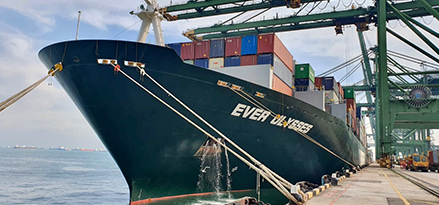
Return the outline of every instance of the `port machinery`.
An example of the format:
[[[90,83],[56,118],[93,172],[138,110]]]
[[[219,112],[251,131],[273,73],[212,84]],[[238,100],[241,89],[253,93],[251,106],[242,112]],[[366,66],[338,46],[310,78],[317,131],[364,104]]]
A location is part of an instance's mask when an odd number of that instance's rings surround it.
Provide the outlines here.
[[[384,166],[390,167],[390,158],[394,158],[399,152],[405,155],[416,153],[425,155],[430,147],[431,135],[430,129],[439,128],[439,107],[438,94],[439,78],[433,76],[439,75],[439,50],[430,38],[439,38],[439,34],[427,25],[415,19],[416,17],[433,16],[434,20],[439,20],[439,0],[393,1],[377,0],[374,4],[367,7],[356,7],[351,4],[346,6],[346,10],[337,10],[335,6],[331,4],[332,8],[322,10],[323,5],[331,3],[317,0],[265,0],[257,1],[235,0],[220,0],[202,1],[192,0],[185,3],[177,4],[159,8],[158,12],[168,21],[174,21],[234,13],[239,14],[229,19],[211,26],[197,28],[184,32],[183,35],[194,41],[209,39],[277,32],[300,30],[327,27],[334,27],[336,34],[343,34],[342,27],[348,25],[356,25],[362,53],[364,81],[363,85],[347,86],[354,88],[357,92],[366,91],[367,103],[358,103],[358,107],[368,107],[365,113],[371,118],[372,133],[375,143],[376,159],[383,158]],[[413,70],[399,62],[404,60],[413,61],[408,55],[387,50],[387,33],[426,57],[429,61],[419,60],[419,64],[431,69]],[[431,51],[426,51],[389,27],[385,22],[396,20],[403,22]],[[277,17],[257,21],[251,20],[272,8],[285,7],[292,10],[292,15],[285,17]],[[365,46],[363,32],[368,31],[371,24],[377,27],[377,46],[369,50]],[[236,18],[255,10],[261,11],[237,24]],[[375,65],[375,70],[370,67],[371,60]],[[373,50],[374,58],[370,58],[370,50]],[[320,12],[311,12],[319,8]]]

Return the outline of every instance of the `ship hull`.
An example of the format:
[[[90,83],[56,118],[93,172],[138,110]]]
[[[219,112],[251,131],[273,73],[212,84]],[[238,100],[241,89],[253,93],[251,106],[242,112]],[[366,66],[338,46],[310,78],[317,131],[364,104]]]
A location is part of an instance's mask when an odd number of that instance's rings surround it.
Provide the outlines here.
[[[294,129],[273,123],[276,119],[271,116],[259,120],[249,112],[256,106],[228,88],[218,85],[218,80],[242,86],[245,93],[249,94],[268,109],[281,116],[285,116],[285,120],[293,119],[313,126],[306,134],[354,165],[361,165],[365,163],[365,149],[342,121],[306,103],[294,98],[252,83],[212,71],[183,63],[172,49],[146,44],[122,41],[98,40],[84,40],[58,43],[43,48],[38,55],[42,61],[49,69],[58,62],[62,62],[63,70],[56,73],[57,79],[75,103],[111,154],[124,176],[130,189],[131,201],[140,201],[151,198],[188,194],[207,190],[197,190],[197,182],[200,176],[200,157],[193,157],[208,137],[120,73],[115,72],[111,65],[98,64],[96,59],[117,59],[122,70],[149,90],[214,136],[219,136],[185,109],[149,79],[141,76],[136,68],[123,66],[124,60],[144,63],[146,72],[178,98],[206,120],[254,157],[290,182],[307,181],[318,183],[322,175],[331,173],[349,165],[303,137]],[[231,174],[233,190],[255,189],[256,173],[234,156],[229,156],[230,168],[238,168]],[[256,92],[265,93],[265,98],[254,97]],[[222,190],[227,189],[224,182]],[[244,111],[248,109],[245,117]]]

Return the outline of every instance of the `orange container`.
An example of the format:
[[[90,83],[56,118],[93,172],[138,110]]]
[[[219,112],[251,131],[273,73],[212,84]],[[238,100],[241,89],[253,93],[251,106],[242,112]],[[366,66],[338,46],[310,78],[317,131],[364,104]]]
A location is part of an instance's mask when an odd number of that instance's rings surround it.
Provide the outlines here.
[[[292,88],[291,88],[286,84],[278,77],[274,74],[273,73],[273,78],[272,89],[279,92],[283,93],[287,95],[292,96],[293,92]]]

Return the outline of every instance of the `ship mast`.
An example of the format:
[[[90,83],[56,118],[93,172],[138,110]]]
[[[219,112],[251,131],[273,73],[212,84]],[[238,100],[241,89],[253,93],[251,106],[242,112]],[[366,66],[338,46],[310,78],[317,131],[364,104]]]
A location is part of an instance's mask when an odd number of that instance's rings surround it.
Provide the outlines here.
[[[164,43],[163,32],[161,28],[161,22],[164,18],[163,17],[158,11],[158,5],[157,0],[145,0],[146,6],[142,4],[142,5],[139,6],[138,12],[134,13],[133,11],[129,13],[139,16],[138,17],[142,20],[142,23],[137,40],[137,42],[145,43],[151,24],[153,25],[154,34],[156,43],[156,45],[164,46],[165,44]]]

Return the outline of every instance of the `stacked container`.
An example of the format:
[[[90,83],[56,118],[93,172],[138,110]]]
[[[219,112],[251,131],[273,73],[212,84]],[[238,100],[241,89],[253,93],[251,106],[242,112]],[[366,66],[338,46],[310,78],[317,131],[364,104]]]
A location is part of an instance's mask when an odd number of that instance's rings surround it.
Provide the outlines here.
[[[179,43],[174,43],[170,44],[167,44],[167,46],[171,48],[180,56],[181,52],[181,44]]]
[[[257,47],[257,53],[260,54],[272,53],[278,57],[292,73],[294,70],[293,57],[285,46],[277,36],[278,35],[272,34],[262,34],[258,36]]]
[[[204,68],[208,68],[209,66],[209,59],[198,59],[196,60],[195,60],[193,65]]]
[[[223,39],[215,39],[210,41],[210,58],[214,58],[223,57],[225,56],[225,40]]]
[[[268,64],[273,66],[273,71],[275,75],[279,78],[287,85],[291,88],[293,85],[293,74],[289,68],[278,58],[276,54],[272,53],[268,53],[270,54],[262,54],[258,55],[257,62],[258,65],[264,64]]]
[[[224,61],[224,67],[228,67],[241,66],[241,57],[239,56],[234,56],[230,57],[226,57]]]
[[[241,50],[241,55],[253,55],[257,54],[257,37],[256,35],[252,35],[250,36],[246,36],[242,37]]]
[[[315,77],[315,83],[314,81],[315,87],[316,89],[322,91],[324,90],[322,83],[322,77]]]
[[[330,104],[339,104],[340,100],[339,96],[339,88],[337,83],[334,77],[332,76],[328,76],[330,77],[323,77],[321,78],[322,84],[323,89],[324,87],[326,99],[325,97],[325,103]]]
[[[304,91],[313,90],[314,88],[315,77],[314,72],[310,64],[299,64],[295,65],[295,83],[296,91]],[[297,80],[300,79],[302,80]]]
[[[195,43],[195,59],[209,59],[210,57],[210,41],[208,40],[204,40],[206,41],[200,41]]]
[[[195,43],[191,42],[187,42],[189,43],[181,43],[181,51],[180,56],[182,60],[194,60],[195,58]]]
[[[248,56],[243,56],[239,57],[241,58],[241,66],[256,65],[257,65],[258,56],[256,55],[246,55]]]
[[[234,37],[232,38],[227,38],[225,41],[225,55],[226,57],[235,56],[240,56],[241,54],[241,43],[242,45],[241,37]]]

